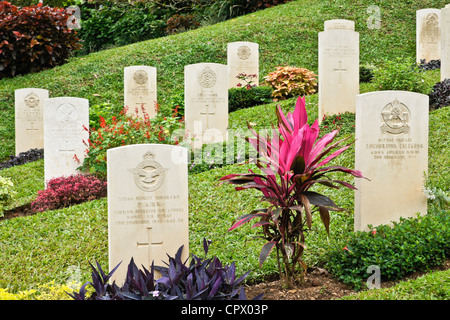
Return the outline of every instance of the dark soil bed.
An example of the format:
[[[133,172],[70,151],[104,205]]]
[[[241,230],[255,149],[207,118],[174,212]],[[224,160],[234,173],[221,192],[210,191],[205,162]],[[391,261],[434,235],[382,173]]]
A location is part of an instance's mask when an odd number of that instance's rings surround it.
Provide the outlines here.
[[[8,210],[4,211],[3,215],[0,219],[1,220],[11,219],[13,218],[32,215],[36,213],[31,208],[31,203],[29,203],[24,205]]]
[[[262,300],[331,300],[338,299],[347,295],[352,295],[356,293],[352,288],[331,277],[326,270],[318,267],[307,273],[305,277],[304,283],[300,283],[291,289],[284,289],[280,280],[274,281],[268,281],[252,285],[246,286],[246,295],[249,300],[262,293],[264,293]],[[381,282],[381,287],[385,288],[393,286],[401,281],[405,281],[418,278],[427,272],[415,272],[397,281]],[[447,259],[445,263],[441,266],[432,267],[432,271],[446,270],[450,269],[450,259]]]

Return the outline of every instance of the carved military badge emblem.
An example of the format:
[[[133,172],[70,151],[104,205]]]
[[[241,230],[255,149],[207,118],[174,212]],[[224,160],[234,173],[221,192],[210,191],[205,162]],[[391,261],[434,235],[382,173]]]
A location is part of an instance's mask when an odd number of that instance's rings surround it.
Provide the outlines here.
[[[246,60],[250,57],[251,53],[251,51],[249,47],[247,46],[241,46],[240,48],[239,46],[237,53],[238,57],[242,60]]]
[[[388,104],[383,108],[382,113],[382,119],[384,123],[382,124],[381,129],[382,133],[398,134],[407,133],[411,130],[409,125],[410,121],[410,112],[407,106],[395,99],[394,101]]]
[[[145,84],[148,80],[148,75],[146,71],[142,70],[138,70],[134,73],[133,78],[137,84],[141,85]]]
[[[32,92],[25,97],[25,103],[28,108],[32,108],[32,109],[36,108],[39,104],[40,100],[38,96]]]
[[[134,176],[134,180],[137,187],[142,190],[148,192],[157,191],[155,190],[159,189],[164,182],[165,177],[165,173],[168,169],[162,167],[158,162],[154,160],[155,156],[150,152],[146,152],[143,157],[143,161],[138,164],[136,168],[128,169]]]
[[[198,77],[199,83],[203,88],[210,88],[214,86],[216,82],[217,77],[215,73],[208,67],[206,67],[199,75]]]
[[[57,109],[56,114],[56,119],[60,122],[64,123],[64,125],[68,125],[77,119],[78,115],[76,108],[72,104],[68,103],[65,103],[60,105]]]

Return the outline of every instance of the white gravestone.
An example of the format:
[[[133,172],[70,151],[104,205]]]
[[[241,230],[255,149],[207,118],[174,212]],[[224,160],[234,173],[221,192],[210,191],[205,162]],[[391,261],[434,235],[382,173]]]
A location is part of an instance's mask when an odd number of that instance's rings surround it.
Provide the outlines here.
[[[138,268],[142,265],[149,270],[153,261],[156,266],[165,266],[163,262],[168,262],[167,254],[173,257],[179,248],[183,245],[183,262],[189,254],[188,217],[188,192],[187,149],[179,146],[156,144],[140,144],[114,148],[107,151],[108,209],[109,265],[111,271],[121,261],[121,265],[114,274],[113,278],[119,285],[125,278],[128,264],[132,256]]]
[[[356,95],[359,94],[359,33],[354,31],[354,21],[338,19],[340,20],[333,20],[325,21],[325,31],[319,33],[319,62],[318,66],[319,72],[319,83],[318,87],[319,101],[319,121],[321,122],[324,115],[329,115],[350,112],[354,113],[356,108]]]
[[[77,169],[83,161],[87,147],[86,145],[89,138],[89,132],[85,129],[89,128],[89,102],[87,99],[72,97],[58,97],[44,100],[44,161],[45,181],[58,177],[71,175],[79,173]],[[74,159],[75,154],[79,162]]]
[[[414,217],[417,213],[426,214],[427,210],[427,200],[423,192],[424,176],[428,169],[428,96],[417,93],[401,91],[381,91],[362,94],[357,96],[356,129],[355,160],[355,169],[360,170],[370,180],[356,179],[355,186],[359,189],[355,191],[355,230],[368,230],[367,224],[375,226],[382,224],[389,224],[393,221],[398,221],[400,217]]]
[[[130,66],[124,68],[124,105],[127,109],[127,114],[136,115],[139,117],[143,118],[142,107],[151,119],[156,116],[157,91],[157,71],[155,67],[145,66]]]
[[[438,9],[422,9],[416,11],[416,62],[420,63],[421,59],[427,62],[440,59],[440,44],[441,40],[440,19],[441,11]]]
[[[354,21],[343,19],[336,19],[332,20],[328,20],[324,22],[324,29],[325,31],[330,30],[345,30],[354,31],[355,29],[355,25]]]
[[[446,78],[450,78],[450,4],[448,4],[443,8],[441,10],[441,18],[440,22],[441,30],[441,81],[445,80]]]
[[[185,66],[185,128],[188,139],[195,139],[194,144],[194,148],[204,144],[226,141],[228,124],[228,68],[226,65],[214,63],[200,63]]]
[[[238,75],[242,73],[247,75],[248,79],[252,81],[252,85],[259,86],[259,46],[257,43],[249,42],[235,42],[227,44],[227,64],[229,68],[229,88],[238,87],[240,83],[243,88],[247,84],[246,82],[237,78]]]
[[[20,89],[15,90],[15,151],[16,155],[34,148],[40,149],[44,148],[43,117],[43,101],[49,98],[49,93],[47,89],[31,88]]]

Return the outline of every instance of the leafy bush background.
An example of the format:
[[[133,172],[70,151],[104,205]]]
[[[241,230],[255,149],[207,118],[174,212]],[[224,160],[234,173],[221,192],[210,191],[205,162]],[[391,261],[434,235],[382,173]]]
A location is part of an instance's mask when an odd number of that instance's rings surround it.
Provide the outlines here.
[[[402,218],[391,226],[383,225],[373,228],[374,232],[356,232],[350,239],[345,249],[332,251],[328,256],[327,268],[338,279],[359,289],[363,287],[364,283],[371,274],[366,273],[368,267],[372,265],[380,266],[381,272],[381,281],[397,280],[409,273],[420,270],[425,270],[430,266],[442,264],[450,254],[450,216],[447,212],[443,211],[433,214],[406,219]]]

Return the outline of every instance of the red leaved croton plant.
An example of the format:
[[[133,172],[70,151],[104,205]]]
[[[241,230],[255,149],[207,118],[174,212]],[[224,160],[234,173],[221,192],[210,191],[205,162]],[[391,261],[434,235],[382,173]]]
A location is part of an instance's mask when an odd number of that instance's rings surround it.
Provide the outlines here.
[[[284,115],[280,107],[277,107],[278,128],[273,128],[270,136],[259,135],[249,124],[248,126],[255,138],[247,139],[258,152],[259,157],[257,164],[261,174],[253,172],[241,174],[232,174],[222,177],[221,180],[237,185],[236,190],[255,188],[261,191],[263,195],[263,200],[270,204],[267,208],[255,210],[241,217],[229,230],[230,231],[255,218],[260,220],[253,227],[262,226],[263,237],[268,241],[262,248],[259,259],[261,266],[272,250],[276,246],[280,276],[284,278],[286,285],[290,286],[298,278],[297,267],[300,266],[303,271],[301,277],[306,273],[306,266],[301,258],[305,245],[305,231],[311,228],[313,213],[318,211],[325,228],[329,233],[330,210],[340,211],[345,209],[339,208],[332,200],[321,194],[310,190],[313,185],[317,183],[336,188],[341,185],[355,190],[353,185],[340,180],[334,180],[328,177],[329,173],[338,171],[350,174],[359,178],[364,178],[361,172],[340,166],[329,166],[328,163],[349,148],[351,144],[341,145],[349,137],[333,143],[333,141],[338,133],[338,129],[319,138],[319,127],[317,119],[311,127],[307,123],[307,115],[305,105],[305,98],[299,97],[294,111]]]

